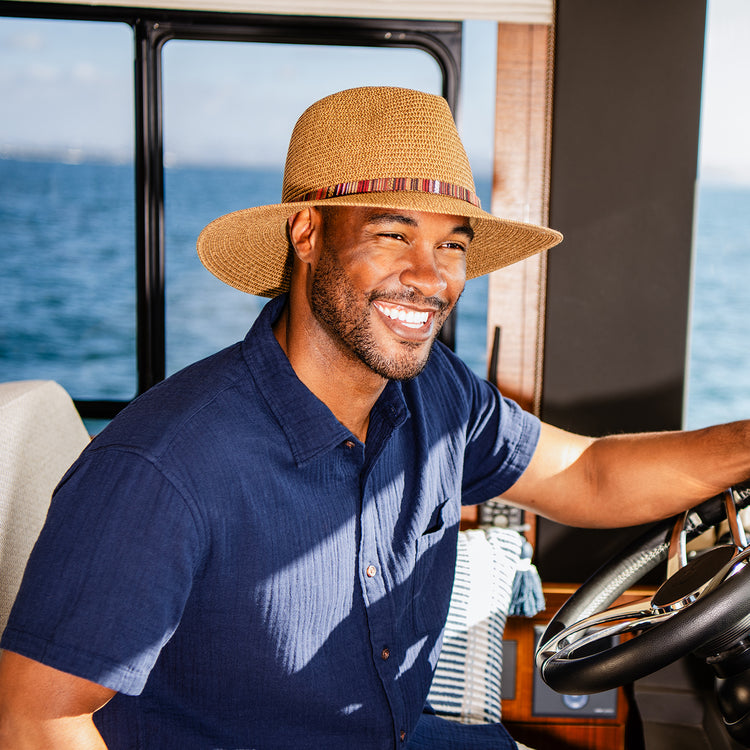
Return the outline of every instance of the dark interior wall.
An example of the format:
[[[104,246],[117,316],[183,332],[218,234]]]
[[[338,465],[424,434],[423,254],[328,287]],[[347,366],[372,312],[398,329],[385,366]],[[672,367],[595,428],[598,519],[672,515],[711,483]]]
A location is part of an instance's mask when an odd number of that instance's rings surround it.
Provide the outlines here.
[[[550,204],[550,225],[564,232],[565,242],[549,254],[542,417],[553,424],[588,435],[681,427],[687,331],[695,183],[696,175],[706,0],[638,0],[625,3],[596,0],[558,0]],[[623,532],[571,532],[543,521],[539,528],[537,559],[545,580],[579,581],[625,539]],[[583,561],[568,553],[573,549],[600,549]]]

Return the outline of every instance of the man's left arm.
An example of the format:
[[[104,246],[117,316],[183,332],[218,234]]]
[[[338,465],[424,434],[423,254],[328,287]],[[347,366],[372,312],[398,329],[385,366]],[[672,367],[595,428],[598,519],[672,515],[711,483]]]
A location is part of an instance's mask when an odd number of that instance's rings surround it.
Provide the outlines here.
[[[561,523],[582,527],[610,527],[634,525],[670,516],[695,505],[734,484],[750,477],[750,421],[742,421],[693,431],[649,433],[592,438],[576,435],[543,423],[540,438],[531,462],[522,476],[504,495],[508,501]]]

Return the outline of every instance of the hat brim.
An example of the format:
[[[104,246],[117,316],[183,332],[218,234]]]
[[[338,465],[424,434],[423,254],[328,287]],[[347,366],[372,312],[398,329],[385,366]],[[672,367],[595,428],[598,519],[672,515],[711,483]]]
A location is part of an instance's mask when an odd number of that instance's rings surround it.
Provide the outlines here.
[[[394,208],[469,217],[475,234],[467,252],[466,275],[468,279],[483,275],[555,246],[562,240],[562,234],[549,228],[496,217],[461,199],[428,193],[400,191],[349,195],[315,201],[293,202],[244,209],[221,216],[203,229],[197,241],[198,254],[205,267],[220,280],[244,292],[265,297],[274,297],[288,290],[291,269],[286,224],[289,217],[306,208],[322,205]]]

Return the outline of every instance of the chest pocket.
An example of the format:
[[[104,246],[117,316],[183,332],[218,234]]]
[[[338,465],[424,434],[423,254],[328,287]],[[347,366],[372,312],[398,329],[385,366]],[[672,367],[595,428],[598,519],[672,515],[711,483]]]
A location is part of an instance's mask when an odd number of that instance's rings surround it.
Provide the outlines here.
[[[425,531],[416,539],[416,556],[413,577],[414,582],[412,601],[415,628],[418,634],[438,631],[444,626],[450,601],[455,563],[457,538],[460,518],[460,504],[450,498],[436,508]]]

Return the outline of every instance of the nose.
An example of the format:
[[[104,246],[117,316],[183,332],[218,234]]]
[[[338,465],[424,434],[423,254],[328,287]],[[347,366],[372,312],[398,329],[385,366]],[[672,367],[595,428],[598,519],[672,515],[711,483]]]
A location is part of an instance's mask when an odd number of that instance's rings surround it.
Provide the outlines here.
[[[426,245],[411,246],[406,256],[404,266],[400,274],[401,283],[418,291],[426,297],[439,295],[448,287],[444,269],[439,262],[435,249]]]

